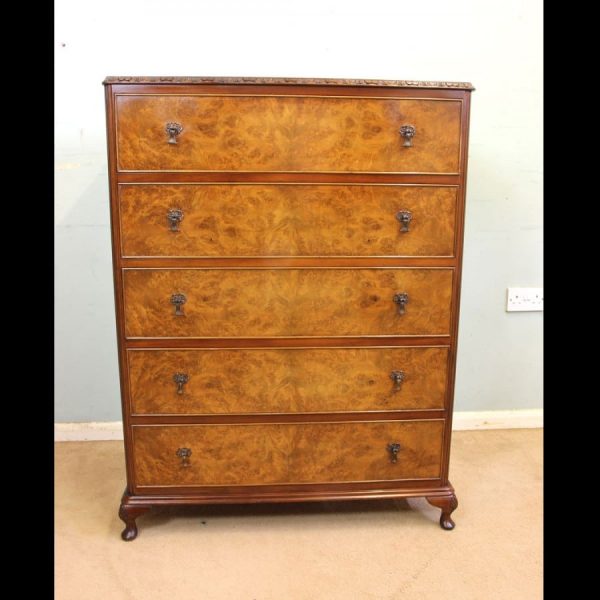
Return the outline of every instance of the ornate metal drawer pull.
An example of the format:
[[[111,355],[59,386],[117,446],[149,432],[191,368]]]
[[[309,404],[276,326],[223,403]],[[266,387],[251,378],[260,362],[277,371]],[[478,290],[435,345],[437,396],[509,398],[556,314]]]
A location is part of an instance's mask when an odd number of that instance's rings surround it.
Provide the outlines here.
[[[189,381],[189,377],[187,374],[178,372],[173,375],[173,380],[177,385],[177,394],[182,395],[184,392],[183,386]]]
[[[184,214],[181,209],[170,209],[167,214],[167,218],[170,227],[170,231],[174,232],[178,232],[180,231],[178,227],[179,223],[183,220]]]
[[[390,453],[390,462],[393,463],[397,463],[397,457],[399,452],[401,448],[400,444],[396,442],[395,442],[387,444],[387,448]]]
[[[400,135],[404,138],[404,142],[403,147],[412,147],[412,139],[416,133],[416,128],[412,125],[408,124],[400,127],[399,131]]]
[[[177,140],[176,137],[182,132],[183,128],[181,124],[174,122],[170,122],[166,124],[165,129],[166,133],[169,135],[168,144],[177,144]]]
[[[408,293],[403,292],[401,293],[397,293],[393,296],[393,300],[396,305],[397,303],[397,315],[404,315],[406,311],[406,305],[409,301]]]
[[[172,295],[170,301],[175,307],[175,316],[184,316],[184,311],[183,313],[182,307],[186,302],[187,300],[185,295],[181,293],[177,293]]]
[[[189,459],[192,453],[191,449],[187,448],[183,447],[185,448],[179,448],[176,452],[176,456],[180,457],[182,459],[182,463],[181,466],[185,467],[189,467],[190,465]]]
[[[396,219],[400,222],[402,226],[400,230],[402,233],[409,232],[409,225],[412,220],[412,213],[407,210],[400,210],[396,215]]]
[[[396,392],[401,390],[401,385],[405,379],[405,372],[401,370],[393,370],[390,374],[390,378],[394,381],[394,386],[393,391]]]

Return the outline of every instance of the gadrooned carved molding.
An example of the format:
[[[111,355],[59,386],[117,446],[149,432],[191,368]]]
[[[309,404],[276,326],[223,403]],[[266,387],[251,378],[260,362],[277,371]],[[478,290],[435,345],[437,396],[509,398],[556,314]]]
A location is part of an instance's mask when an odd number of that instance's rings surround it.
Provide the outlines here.
[[[220,77],[148,76],[107,76],[103,83],[108,84],[227,84],[272,85],[307,85],[358,86],[404,88],[460,89],[469,90],[475,89],[471,83],[467,82],[424,81],[402,80],[350,79],[312,78],[283,78],[237,77]]]

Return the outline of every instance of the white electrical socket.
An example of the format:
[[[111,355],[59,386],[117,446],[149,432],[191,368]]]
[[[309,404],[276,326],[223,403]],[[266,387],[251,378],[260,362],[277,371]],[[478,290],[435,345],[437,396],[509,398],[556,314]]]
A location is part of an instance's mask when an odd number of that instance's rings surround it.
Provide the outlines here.
[[[514,287],[508,289],[506,310],[509,312],[516,311],[543,311],[543,288],[521,288]]]

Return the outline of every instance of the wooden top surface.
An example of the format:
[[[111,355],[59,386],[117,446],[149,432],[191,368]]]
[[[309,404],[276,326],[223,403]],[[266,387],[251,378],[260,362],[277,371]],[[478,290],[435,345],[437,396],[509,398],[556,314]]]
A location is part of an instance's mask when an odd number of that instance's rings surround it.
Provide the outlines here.
[[[107,76],[102,84],[180,84],[245,85],[304,85],[327,86],[376,87],[407,88],[452,89],[474,90],[473,84],[466,82],[453,82],[431,81],[360,79],[305,78],[267,77],[211,77],[189,76]]]

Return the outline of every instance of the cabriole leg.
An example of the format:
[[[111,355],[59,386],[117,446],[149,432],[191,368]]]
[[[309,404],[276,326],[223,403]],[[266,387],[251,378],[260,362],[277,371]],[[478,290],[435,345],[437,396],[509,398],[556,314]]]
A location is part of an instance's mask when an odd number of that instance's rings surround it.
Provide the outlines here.
[[[455,494],[447,496],[437,496],[427,497],[427,501],[433,506],[440,508],[442,510],[440,518],[440,526],[446,530],[452,530],[455,526],[455,524],[451,517],[451,513],[457,508],[458,502]]]
[[[125,529],[122,531],[121,536],[124,541],[132,541],[137,537],[138,531],[136,523],[136,519],[150,510],[151,507],[147,505],[136,505],[128,503],[128,496],[124,496],[121,502],[119,513],[119,517],[125,524]]]

